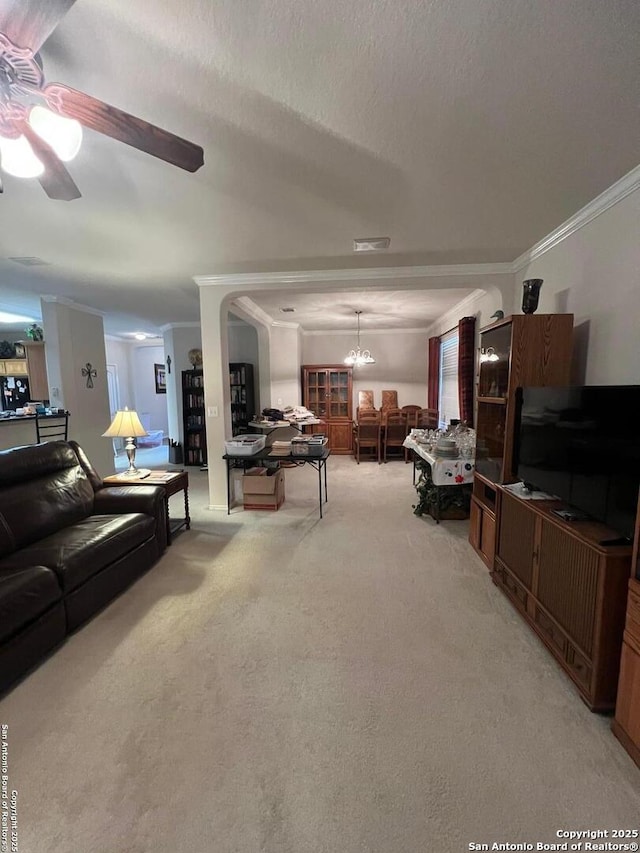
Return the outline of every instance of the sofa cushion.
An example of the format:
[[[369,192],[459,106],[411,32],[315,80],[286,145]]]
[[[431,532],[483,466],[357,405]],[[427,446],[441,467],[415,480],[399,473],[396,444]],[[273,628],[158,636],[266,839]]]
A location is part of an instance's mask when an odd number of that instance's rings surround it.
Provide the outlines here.
[[[61,599],[62,593],[56,575],[49,569],[39,565],[32,565],[22,569],[0,569],[0,643],[4,642],[35,620]]]
[[[120,515],[92,515],[12,554],[0,561],[0,570],[37,564],[46,566],[54,571],[65,594],[75,589],[106,567],[154,536],[156,520],[139,512]]]
[[[72,447],[65,442],[60,441],[31,446],[19,447],[0,452],[0,557],[14,552],[88,516],[93,508],[94,490]]]

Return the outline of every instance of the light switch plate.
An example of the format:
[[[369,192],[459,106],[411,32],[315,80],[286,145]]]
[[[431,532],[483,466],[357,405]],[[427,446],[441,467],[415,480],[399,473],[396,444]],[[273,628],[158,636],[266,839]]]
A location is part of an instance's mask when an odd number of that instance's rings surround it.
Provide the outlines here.
[[[218,417],[218,407],[216,406],[210,406],[208,407],[207,408],[207,413],[208,417]]]

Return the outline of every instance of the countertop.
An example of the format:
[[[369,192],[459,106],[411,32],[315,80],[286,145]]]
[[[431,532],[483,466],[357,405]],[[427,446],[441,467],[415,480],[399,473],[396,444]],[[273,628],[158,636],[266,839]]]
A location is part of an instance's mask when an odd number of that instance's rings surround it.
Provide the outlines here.
[[[7,423],[14,423],[28,421],[34,421],[37,415],[12,415],[8,417],[4,417],[0,416],[0,425]],[[58,414],[42,415],[38,416],[42,419],[63,417],[63,413],[59,415]]]

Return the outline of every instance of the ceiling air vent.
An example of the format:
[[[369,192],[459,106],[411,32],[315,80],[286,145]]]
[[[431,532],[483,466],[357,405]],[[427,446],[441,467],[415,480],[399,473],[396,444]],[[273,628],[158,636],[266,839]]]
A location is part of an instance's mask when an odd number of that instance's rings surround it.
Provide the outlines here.
[[[50,263],[40,258],[33,256],[28,256],[24,257],[11,257],[7,259],[19,264],[26,266],[33,266],[50,265]]]
[[[354,240],[353,249],[356,252],[369,252],[385,250],[389,248],[390,242],[390,238],[386,237],[381,237],[379,238],[359,238]]]
[[[283,313],[295,313],[296,308],[290,307],[283,307],[279,310]]]

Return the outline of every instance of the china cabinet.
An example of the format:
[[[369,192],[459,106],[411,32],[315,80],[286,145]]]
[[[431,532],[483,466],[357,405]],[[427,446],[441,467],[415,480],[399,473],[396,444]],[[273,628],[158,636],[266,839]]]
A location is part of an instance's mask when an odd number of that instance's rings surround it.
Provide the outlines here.
[[[500,498],[495,486],[515,480],[513,452],[517,388],[525,386],[568,385],[570,380],[573,321],[573,314],[529,314],[508,316],[480,330],[480,349],[477,391],[475,474],[471,508],[469,541],[488,567],[492,568],[495,549],[495,536]]]
[[[302,372],[303,405],[325,422],[324,430],[328,438],[328,446],[333,454],[350,454],[352,450],[352,368],[344,365],[303,365]],[[323,432],[323,427],[316,427],[314,431]]]

